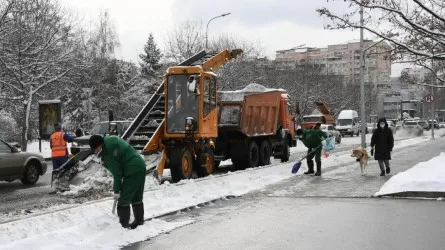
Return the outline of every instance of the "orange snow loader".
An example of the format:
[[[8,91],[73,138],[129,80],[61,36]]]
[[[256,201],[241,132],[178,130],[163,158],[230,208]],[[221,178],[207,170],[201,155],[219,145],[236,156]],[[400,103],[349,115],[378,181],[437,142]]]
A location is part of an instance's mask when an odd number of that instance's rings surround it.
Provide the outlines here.
[[[287,161],[289,157],[288,147],[297,143],[292,141],[295,133],[293,117],[288,116],[288,98],[284,90],[253,94],[243,97],[242,101],[227,102],[219,100],[221,93],[217,92],[217,75],[213,72],[221,66],[240,55],[243,51],[236,49],[222,51],[213,55],[203,57],[199,60],[193,59],[191,64],[186,62],[181,64],[187,66],[173,66],[168,68],[164,77],[163,84],[162,103],[164,104],[163,119],[159,124],[143,150],[141,154],[150,154],[154,152],[161,152],[161,158],[154,174],[159,180],[163,175],[164,169],[170,169],[171,177],[173,182],[191,178],[194,170],[199,178],[212,174],[221,160],[232,158],[238,168],[257,166],[260,158],[282,155],[286,150],[282,159]],[[225,119],[225,111],[230,113],[230,119],[235,119],[236,114],[226,108],[233,105],[239,107],[238,120],[229,124],[221,124],[221,114]],[[242,155],[235,155],[226,152],[230,145],[238,149]],[[261,164],[268,164],[269,161],[262,159]],[[285,145],[277,142],[287,140]]]
[[[335,126],[335,118],[331,113],[329,108],[326,103],[320,102],[315,102],[315,104],[318,110],[321,114],[316,114],[303,116],[302,121],[301,127],[304,129],[311,129],[319,122],[322,124],[330,124]]]

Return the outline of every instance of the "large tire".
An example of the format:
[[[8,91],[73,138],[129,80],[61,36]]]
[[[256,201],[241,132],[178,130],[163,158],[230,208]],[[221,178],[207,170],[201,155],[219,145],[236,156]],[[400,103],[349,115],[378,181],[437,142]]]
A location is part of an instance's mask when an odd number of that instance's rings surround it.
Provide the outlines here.
[[[198,177],[204,177],[210,175],[214,172],[215,168],[215,163],[213,150],[207,148],[207,149],[198,156],[195,165],[195,167]]]
[[[290,149],[288,144],[287,141],[285,141],[283,147],[283,155],[281,157],[281,162],[288,162],[290,157]]]
[[[258,166],[260,158],[260,155],[257,143],[256,142],[252,140],[253,141],[250,141],[248,146],[247,163],[247,167],[249,168],[253,168]]]
[[[268,141],[267,140],[263,140],[260,145],[259,150],[259,166],[263,166],[268,165],[272,162],[270,160],[271,154],[271,147]]]
[[[176,149],[171,150],[169,158],[170,158],[169,168],[170,168],[172,180],[174,183],[178,182],[183,179],[189,179],[192,177],[193,161],[192,155],[189,150],[188,150],[184,148],[174,148]]]
[[[26,185],[33,185],[38,181],[39,177],[39,169],[35,162],[31,161],[26,165],[24,173],[22,179],[21,177],[21,182]]]

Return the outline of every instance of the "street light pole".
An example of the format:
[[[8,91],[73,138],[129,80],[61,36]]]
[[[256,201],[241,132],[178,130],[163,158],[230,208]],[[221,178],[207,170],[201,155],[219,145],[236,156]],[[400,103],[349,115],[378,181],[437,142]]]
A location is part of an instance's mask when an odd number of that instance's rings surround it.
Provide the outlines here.
[[[366,149],[366,137],[365,130],[366,132],[365,111],[365,104],[364,83],[364,55],[363,32],[363,28],[364,22],[363,15],[364,9],[362,4],[360,7],[360,26],[361,24],[360,33],[360,85],[360,92],[361,114],[361,146]]]
[[[206,27],[206,50],[208,47],[208,27],[210,22],[215,19],[220,17],[224,17],[231,14],[232,13],[227,13],[217,16],[214,17],[209,20]]]

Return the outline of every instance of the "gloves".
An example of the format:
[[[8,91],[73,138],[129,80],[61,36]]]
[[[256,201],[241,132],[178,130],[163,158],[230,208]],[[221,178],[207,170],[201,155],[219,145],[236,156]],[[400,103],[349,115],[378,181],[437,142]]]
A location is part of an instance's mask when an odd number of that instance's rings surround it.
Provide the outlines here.
[[[114,200],[118,201],[120,197],[120,193],[114,193],[113,197],[114,199]]]
[[[371,156],[375,155],[374,154],[374,148],[371,148]]]

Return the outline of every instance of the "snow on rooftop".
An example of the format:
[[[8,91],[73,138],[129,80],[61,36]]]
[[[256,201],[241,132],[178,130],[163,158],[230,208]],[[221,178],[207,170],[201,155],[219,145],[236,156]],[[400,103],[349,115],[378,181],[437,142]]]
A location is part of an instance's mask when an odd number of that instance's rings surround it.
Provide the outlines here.
[[[285,90],[280,88],[281,89],[268,88],[260,84],[255,83],[251,83],[244,88],[240,90],[230,91],[220,91],[221,99],[223,101],[243,101],[245,95],[249,94],[262,93],[278,91],[282,92],[286,92]]]
[[[53,100],[40,100],[39,103],[41,104],[45,104],[60,103],[61,101],[62,100],[55,99]]]

